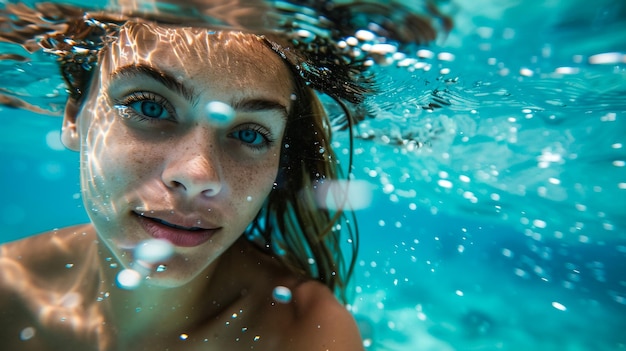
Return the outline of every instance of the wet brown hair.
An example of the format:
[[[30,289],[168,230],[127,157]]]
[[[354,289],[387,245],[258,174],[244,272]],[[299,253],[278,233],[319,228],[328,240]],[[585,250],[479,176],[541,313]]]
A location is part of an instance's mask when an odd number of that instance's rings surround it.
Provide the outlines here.
[[[340,203],[345,200],[345,194],[328,194],[329,185],[341,178],[341,169],[331,144],[331,126],[326,113],[316,93],[294,74],[296,99],[288,119],[283,141],[279,171],[275,187],[270,194],[265,204],[249,230],[247,235],[260,235],[267,247],[273,251],[289,269],[301,276],[317,279],[339,295],[346,302],[346,288],[354,267],[358,246],[358,229],[355,218],[341,208],[335,211],[329,210],[322,201],[330,196]],[[345,258],[342,241],[351,248],[350,256]],[[347,165],[349,173],[350,159]]]

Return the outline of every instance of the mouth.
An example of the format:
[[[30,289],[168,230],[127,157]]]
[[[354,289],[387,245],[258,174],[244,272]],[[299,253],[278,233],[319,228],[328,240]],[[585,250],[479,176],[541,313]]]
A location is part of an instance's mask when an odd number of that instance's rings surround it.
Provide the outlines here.
[[[201,245],[213,237],[221,228],[204,228],[195,226],[189,227],[169,222],[159,218],[154,218],[145,216],[135,213],[139,220],[140,224],[147,233],[154,238],[167,240],[176,246],[183,247],[192,247]]]
[[[197,231],[208,230],[210,229],[198,227],[187,227],[170,223],[164,220],[156,218],[144,217],[154,221],[155,221],[164,225],[172,228],[185,230],[190,231]]]

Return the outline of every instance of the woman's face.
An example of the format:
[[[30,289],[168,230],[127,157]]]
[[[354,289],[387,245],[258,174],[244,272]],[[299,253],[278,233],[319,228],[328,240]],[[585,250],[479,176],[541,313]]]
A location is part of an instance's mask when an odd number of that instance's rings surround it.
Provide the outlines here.
[[[73,127],[71,112],[66,118],[65,134],[72,134],[81,152],[81,179],[85,206],[101,238],[125,266],[133,261],[133,249],[141,241],[152,238],[166,239],[175,245],[175,255],[165,263],[167,270],[151,275],[152,285],[175,286],[185,283],[202,271],[238,239],[256,215],[272,189],[277,174],[282,140],[290,107],[293,88],[290,72],[280,58],[254,36],[227,32],[212,32],[200,29],[159,27],[144,24],[123,27],[118,40],[100,56],[100,69]],[[226,103],[235,111],[233,119],[210,113],[223,106],[214,102]]]

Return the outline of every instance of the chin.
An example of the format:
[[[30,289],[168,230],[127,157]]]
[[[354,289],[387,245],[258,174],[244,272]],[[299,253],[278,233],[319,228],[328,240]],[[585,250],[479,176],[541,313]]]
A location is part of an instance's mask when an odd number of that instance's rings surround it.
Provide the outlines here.
[[[200,259],[192,257],[186,257],[180,254],[174,256],[164,264],[166,268],[164,271],[159,271],[155,266],[147,276],[145,282],[148,286],[164,288],[175,288],[184,286],[197,279],[203,279],[206,275],[206,269],[210,266],[213,261],[207,260],[206,258]]]

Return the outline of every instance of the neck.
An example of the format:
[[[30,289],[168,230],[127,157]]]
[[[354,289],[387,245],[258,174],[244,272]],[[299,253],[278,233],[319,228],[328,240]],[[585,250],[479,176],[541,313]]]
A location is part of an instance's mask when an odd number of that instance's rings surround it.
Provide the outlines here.
[[[157,335],[165,336],[169,335],[176,336],[189,331],[208,321],[219,318],[225,310],[248,294],[249,288],[233,263],[234,256],[241,256],[250,248],[240,239],[220,257],[189,282],[182,286],[171,288],[167,288],[142,284],[134,290],[121,290],[116,285],[116,275],[119,269],[111,269],[104,255],[100,255],[102,277],[100,291],[109,293],[102,303],[108,326],[115,326],[116,334],[113,338],[122,343],[135,341],[138,335],[152,336]],[[102,245],[100,253],[109,253],[109,249]]]

